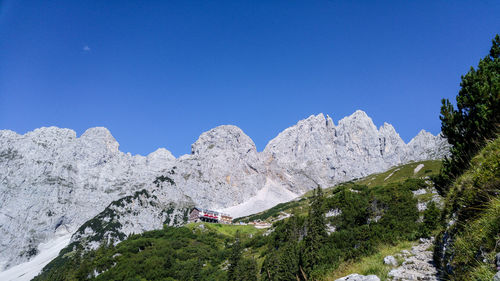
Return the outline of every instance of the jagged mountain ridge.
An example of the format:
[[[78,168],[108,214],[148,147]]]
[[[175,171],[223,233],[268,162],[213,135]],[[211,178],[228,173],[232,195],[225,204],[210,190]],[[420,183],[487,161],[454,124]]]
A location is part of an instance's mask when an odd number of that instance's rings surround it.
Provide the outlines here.
[[[298,195],[318,185],[327,186],[387,169],[392,166],[415,160],[442,158],[446,152],[447,142],[442,138],[423,131],[406,145],[391,125],[385,124],[378,130],[368,116],[360,110],[352,115],[342,119],[336,127],[331,118],[322,114],[312,116],[285,130],[269,143],[262,152],[258,152],[252,140],[237,127],[228,125],[220,126],[202,134],[192,146],[192,154],[175,158],[168,150],[160,149],[146,156],[125,154],[119,151],[117,142],[106,128],[91,128],[78,138],[73,130],[52,127],[37,129],[24,135],[7,130],[0,131],[0,268],[5,268],[27,260],[39,243],[49,240],[58,232],[74,233],[82,224],[102,211],[113,201],[143,189],[153,192],[158,189],[153,182],[157,177],[167,175],[177,184],[162,199],[164,203],[186,201],[205,207],[217,209],[232,206],[246,201],[268,185],[277,185]]]
[[[304,192],[319,185],[324,187],[386,170],[391,167],[413,161],[417,161],[443,158],[448,150],[448,144],[440,135],[435,136],[423,130],[406,145],[392,125],[385,123],[378,130],[365,112],[358,110],[353,114],[340,120],[336,127],[330,117],[322,114],[312,116],[285,130],[274,139],[270,141],[262,153],[271,167],[270,171],[276,173],[278,178],[284,179],[290,189],[300,193]]]

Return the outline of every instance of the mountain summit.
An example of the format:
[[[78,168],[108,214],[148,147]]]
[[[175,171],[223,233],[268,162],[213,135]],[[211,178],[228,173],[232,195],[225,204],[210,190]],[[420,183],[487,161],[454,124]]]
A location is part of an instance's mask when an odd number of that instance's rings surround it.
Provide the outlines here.
[[[262,153],[270,167],[270,171],[285,182],[289,189],[297,193],[302,193],[319,185],[323,187],[365,176],[374,173],[383,171],[393,166],[402,164],[412,161],[443,158],[447,151],[447,142],[440,135],[436,136],[426,132],[420,133],[406,145],[392,125],[385,123],[378,130],[372,120],[365,112],[359,110],[351,115],[340,120],[336,126],[330,117],[322,114],[310,117],[285,130],[269,143]]]

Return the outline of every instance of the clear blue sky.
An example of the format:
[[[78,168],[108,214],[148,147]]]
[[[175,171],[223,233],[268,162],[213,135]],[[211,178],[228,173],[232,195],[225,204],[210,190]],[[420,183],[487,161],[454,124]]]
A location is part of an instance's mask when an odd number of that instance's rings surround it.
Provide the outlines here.
[[[72,127],[80,136],[88,127],[103,126],[109,128],[124,152],[147,154],[159,147],[165,147],[177,156],[190,152],[190,146],[202,132],[223,124],[236,124],[254,140],[259,150],[281,131],[312,114],[328,113],[335,121],[359,109],[366,111],[378,127],[386,121],[393,125],[406,142],[423,128],[435,134],[440,131],[439,111],[441,97],[454,98],[459,88],[460,76],[487,54],[494,34],[500,32],[500,1],[291,1],[206,1],[28,1],[0,0],[0,129],[9,129],[23,133],[42,126]]]

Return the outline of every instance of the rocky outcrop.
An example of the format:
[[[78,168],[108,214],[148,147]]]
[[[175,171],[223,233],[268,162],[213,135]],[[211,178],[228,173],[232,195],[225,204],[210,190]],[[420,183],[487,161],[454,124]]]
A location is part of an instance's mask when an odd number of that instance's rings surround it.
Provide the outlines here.
[[[399,254],[404,258],[404,260],[400,267],[398,267],[390,271],[388,275],[391,280],[407,281],[414,280],[422,280],[437,281],[437,270],[433,262],[433,253],[431,250],[433,243],[433,239],[422,239],[421,237],[419,245],[413,246],[410,253],[407,252]]]
[[[169,179],[176,184],[164,192],[154,204],[166,206],[173,202],[191,202],[201,207],[220,209],[240,204],[258,196],[264,188],[275,191],[286,191],[287,196],[300,194],[319,185],[324,187],[384,170],[390,167],[414,160],[440,158],[446,151],[447,143],[441,137],[422,132],[408,144],[404,143],[391,125],[386,124],[377,130],[372,121],[364,112],[359,111],[343,119],[335,126],[332,119],[321,114],[310,117],[285,130],[269,143],[263,152],[258,152],[252,140],[240,129],[234,126],[220,126],[202,134],[192,146],[192,153],[176,159],[168,150],[161,148],[147,156],[133,155],[119,151],[119,144],[107,129],[101,127],[89,129],[78,138],[73,130],[53,127],[37,129],[23,135],[7,130],[0,130],[0,270],[27,260],[37,253],[37,245],[54,238],[56,232],[74,233],[86,222],[103,212],[112,202],[144,190],[151,194],[160,193],[157,179]],[[128,218],[133,225],[129,230],[120,229],[123,234],[158,227],[163,219],[162,208],[153,208],[144,213],[159,218],[140,227],[134,222],[140,220],[147,221],[143,215]]]
[[[111,203],[105,210],[86,222],[72,235],[68,251],[76,249],[78,244],[78,249],[93,250],[99,247],[102,243],[111,244],[116,244],[122,241],[131,234],[136,234],[156,229],[160,229],[165,226],[180,226],[186,224],[188,220],[189,213],[194,206],[193,202],[186,198],[173,202],[171,196],[165,196],[167,193],[165,189],[161,188],[150,191],[144,189],[136,192],[132,195],[124,197]],[[170,188],[173,184],[166,183]]]

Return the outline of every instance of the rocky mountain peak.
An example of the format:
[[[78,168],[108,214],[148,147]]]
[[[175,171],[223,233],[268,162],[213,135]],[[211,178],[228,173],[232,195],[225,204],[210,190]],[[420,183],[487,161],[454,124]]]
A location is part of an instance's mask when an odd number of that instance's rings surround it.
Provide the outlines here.
[[[1,146],[6,147],[8,143],[9,143],[22,137],[21,135],[13,131],[9,130],[0,130],[0,149],[1,151]]]
[[[270,141],[264,150],[265,158],[274,174],[279,178],[287,179],[291,190],[296,193],[304,192],[300,188],[310,189],[318,185],[325,186],[330,186],[339,182],[368,175],[410,161],[425,159],[438,159],[445,154],[434,154],[435,148],[440,146],[446,154],[445,140],[433,136],[427,133],[421,133],[417,140],[423,136],[427,137],[432,136],[432,142],[425,144],[421,143],[409,145],[405,144],[393,126],[387,123],[377,129],[372,120],[364,111],[358,110],[351,115],[339,120],[337,127],[329,116],[325,118],[323,114],[312,115],[280,133],[277,137]]]
[[[35,139],[51,139],[56,140],[64,138],[75,139],[76,137],[76,132],[73,130],[65,128],[61,128],[53,126],[49,127],[44,127],[38,128],[30,132],[26,133],[26,137],[32,138]]]
[[[419,131],[419,133],[411,140],[423,139],[427,139],[435,137],[435,136],[423,129]]]
[[[176,159],[169,150],[168,150],[164,148],[158,148],[157,150],[151,153],[147,156],[147,159],[150,161],[172,161]]]
[[[435,136],[428,132],[424,130],[421,130],[408,144],[409,146],[417,148],[420,147],[426,147],[430,145],[432,146],[434,144],[441,138],[439,134]]]
[[[295,125],[286,129],[268,143],[264,150],[264,154],[292,154],[296,156],[300,154],[308,153],[309,148],[313,148],[317,142],[332,141],[335,134],[335,124],[329,116],[326,117],[321,113],[317,115],[312,115],[305,119],[300,121]],[[329,140],[325,140],[325,138],[329,138]]]
[[[74,130],[63,128],[53,127],[42,127],[34,130],[25,134],[22,138],[26,140],[30,140],[34,143],[38,145],[37,148],[42,149],[49,147],[56,147],[65,146],[69,143],[73,142],[76,138],[76,133]]]
[[[395,129],[391,124],[384,122],[384,124],[379,128],[379,132],[380,132],[385,135],[398,135]]]
[[[85,144],[89,146],[93,146],[105,147],[108,152],[115,153],[119,151],[119,144],[107,128],[103,127],[94,127],[86,130],[80,137],[80,141]]]
[[[315,124],[319,124],[324,125],[326,121],[325,117],[323,113],[322,113],[315,115],[311,115],[307,118],[302,120],[299,120],[297,123],[298,126],[305,126],[309,125],[310,126]]]
[[[441,134],[435,136],[425,130],[421,130],[408,144],[409,150],[415,160],[423,160],[428,158],[437,159],[443,158],[447,155],[450,146],[447,141],[443,138]]]
[[[297,122],[296,126],[302,128],[314,128],[327,127],[331,128],[335,127],[334,123],[330,116],[326,115],[326,116],[322,113],[320,113],[316,115],[311,115],[307,118],[299,121]]]
[[[337,128],[339,129],[341,133],[347,131],[370,134],[376,131],[378,131],[372,120],[363,110],[358,110],[349,116],[345,117],[339,121]]]
[[[354,112],[354,113],[347,117],[353,118],[362,119],[371,119],[367,114],[365,111],[359,109]]]
[[[389,143],[393,145],[393,146],[390,150],[396,151],[394,146],[403,146],[407,145],[405,143],[392,125],[387,123],[383,123],[385,124],[379,128],[379,131],[381,143],[385,143],[385,144]],[[390,151],[385,151],[388,152]]]
[[[236,126],[230,125],[222,125],[201,134],[197,141],[192,146],[192,155],[202,155],[219,154],[223,151],[232,151],[240,153],[257,153],[256,146],[249,136],[246,135],[241,129]]]

